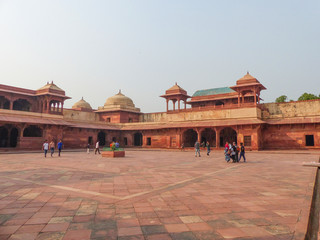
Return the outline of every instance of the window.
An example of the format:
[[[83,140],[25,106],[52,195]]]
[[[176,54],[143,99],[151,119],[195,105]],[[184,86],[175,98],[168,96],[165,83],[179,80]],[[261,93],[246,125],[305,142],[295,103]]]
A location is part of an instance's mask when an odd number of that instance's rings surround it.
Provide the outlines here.
[[[149,145],[150,147],[151,143],[151,137],[148,137],[147,140],[147,145]]]
[[[88,139],[88,144],[92,145],[93,144],[93,140],[92,136],[89,136]]]
[[[111,122],[111,118],[109,117],[110,118],[106,118],[106,122]]]
[[[128,142],[127,137],[124,137],[124,145],[127,146],[128,144]]]
[[[115,142],[116,142],[116,137],[112,137],[112,141]]]
[[[131,123],[133,122],[132,118],[129,118],[128,122]]]
[[[251,146],[251,136],[244,136],[244,146]]]
[[[306,138],[306,146],[314,146],[314,135],[307,135],[305,136]]]

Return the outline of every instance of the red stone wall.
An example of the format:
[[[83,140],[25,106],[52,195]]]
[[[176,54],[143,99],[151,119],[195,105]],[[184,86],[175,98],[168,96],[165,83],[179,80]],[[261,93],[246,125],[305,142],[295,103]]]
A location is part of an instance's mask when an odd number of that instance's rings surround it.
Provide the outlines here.
[[[267,125],[262,131],[262,135],[263,149],[316,149],[320,148],[320,124],[294,124],[290,125]],[[311,147],[312,146],[306,146],[306,135],[314,135],[314,142],[315,146]]]
[[[135,113],[125,112],[120,111],[118,112],[113,112],[103,113],[99,113],[100,115],[100,120],[106,122],[107,122],[107,119],[110,118],[110,123],[129,123],[129,119],[131,119],[132,122],[139,122],[139,114]]]

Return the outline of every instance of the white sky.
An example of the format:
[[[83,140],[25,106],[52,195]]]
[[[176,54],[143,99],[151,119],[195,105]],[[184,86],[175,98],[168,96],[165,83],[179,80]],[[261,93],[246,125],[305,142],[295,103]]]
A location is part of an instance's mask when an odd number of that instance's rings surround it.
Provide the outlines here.
[[[119,0],[109,1],[55,0],[21,1],[11,0],[6,1],[0,0],[0,83],[23,88],[38,89],[51,80],[65,91],[72,99],[66,101],[65,106],[70,107],[82,97],[94,108],[103,105],[107,98],[117,93],[120,88],[143,112],[152,112],[165,111],[166,107],[165,100],[159,97],[176,82],[191,95],[197,90],[235,85],[237,79],[241,78],[247,70],[267,88],[260,96],[267,102],[272,102],[279,96],[284,94],[295,101],[303,92],[319,94],[320,70],[320,0],[221,0],[195,1],[181,0]]]

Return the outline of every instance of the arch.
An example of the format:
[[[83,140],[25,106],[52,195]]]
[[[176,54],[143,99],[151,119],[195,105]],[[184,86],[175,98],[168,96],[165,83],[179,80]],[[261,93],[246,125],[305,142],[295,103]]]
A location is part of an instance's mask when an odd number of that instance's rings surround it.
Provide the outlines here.
[[[209,141],[211,147],[215,147],[216,145],[216,133],[213,129],[209,128],[205,128],[201,133],[201,141],[200,141],[201,143]]]
[[[193,147],[198,138],[198,136],[197,132],[192,129],[189,129],[184,132],[183,133],[183,137],[182,135],[183,142],[185,147]]]
[[[24,129],[23,133],[23,137],[42,137],[42,129],[37,126],[33,125],[30,125],[30,126]]]
[[[13,110],[25,111],[29,111],[31,110],[31,106],[30,102],[25,99],[17,99],[17,100],[13,102]]]
[[[238,143],[237,142],[237,133],[234,129],[230,127],[227,127],[223,129],[220,132],[220,147],[224,147],[225,143],[228,142],[232,144],[234,142]]]
[[[142,146],[143,142],[142,135],[142,133],[138,133],[140,132],[134,134],[134,146]]]
[[[106,136],[105,132],[101,131],[98,133],[98,134],[97,138],[99,142],[100,146],[104,146],[106,143]]]
[[[10,101],[6,98],[4,96],[0,96],[0,108],[3,109],[9,109],[10,107]]]
[[[14,128],[11,129],[10,136],[10,147],[15,147],[17,146],[18,136],[18,129],[14,127]]]
[[[8,129],[5,127],[0,127],[0,147],[7,147],[8,141]]]
[[[224,105],[224,102],[219,100],[215,102],[215,106],[220,106]]]

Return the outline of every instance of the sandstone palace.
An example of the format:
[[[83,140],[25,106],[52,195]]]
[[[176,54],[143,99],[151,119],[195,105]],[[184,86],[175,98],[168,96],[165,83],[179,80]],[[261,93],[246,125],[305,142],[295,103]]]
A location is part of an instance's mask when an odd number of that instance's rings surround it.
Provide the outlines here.
[[[258,80],[247,73],[244,77],[240,78],[234,86],[201,90],[196,91],[191,97],[188,92],[176,84],[170,88],[161,96],[165,99],[167,108],[166,112],[154,113],[142,113],[135,105],[132,100],[120,92],[107,99],[104,105],[95,110],[83,99],[74,104],[71,109],[64,108],[64,101],[70,99],[65,92],[52,82],[37,90],[31,90],[0,84],[0,151],[11,149],[40,149],[45,139],[57,141],[62,138],[65,148],[82,148],[99,140],[101,145],[108,145],[112,141],[118,141],[122,147],[140,146],[146,148],[180,148],[183,143],[185,147],[193,147],[196,140],[202,141],[209,141],[213,148],[222,149],[226,141],[239,143],[243,142],[247,149],[257,150],[268,149],[311,149],[320,148],[320,100],[315,100],[280,103],[260,103],[260,92],[266,89]]]

